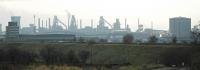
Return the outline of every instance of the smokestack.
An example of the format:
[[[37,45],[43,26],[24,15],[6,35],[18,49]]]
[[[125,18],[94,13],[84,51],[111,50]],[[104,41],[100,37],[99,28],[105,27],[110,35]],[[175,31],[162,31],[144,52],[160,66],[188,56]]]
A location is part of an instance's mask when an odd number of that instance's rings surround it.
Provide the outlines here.
[[[38,30],[40,27],[40,18],[38,18]]]
[[[43,27],[43,19],[42,21],[42,29]]]
[[[91,19],[91,26],[93,29],[93,19]]]
[[[80,29],[82,29],[82,20],[80,18]]]
[[[151,28],[153,31],[153,21],[151,21]]]
[[[127,19],[125,17],[125,29],[127,29]]]
[[[34,26],[36,26],[35,19],[35,14],[34,17]]]
[[[49,20],[49,29],[51,29],[50,17]]]
[[[138,30],[139,28],[140,21],[138,17],[138,19]]]
[[[48,28],[48,20],[46,20],[46,28]]]
[[[78,19],[76,20],[77,22],[75,23],[77,28],[78,28]]]
[[[35,20],[36,22],[35,18],[35,14],[34,16],[34,33],[36,33],[36,23]]]

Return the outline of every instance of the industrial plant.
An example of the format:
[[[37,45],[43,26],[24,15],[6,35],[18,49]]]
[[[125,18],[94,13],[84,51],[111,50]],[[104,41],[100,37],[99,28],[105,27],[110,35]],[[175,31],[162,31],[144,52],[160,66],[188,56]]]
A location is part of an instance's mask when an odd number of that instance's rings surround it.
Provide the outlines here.
[[[11,19],[9,23],[8,21],[8,26],[6,26],[6,30],[4,35],[1,27],[1,31],[1,40],[7,42],[76,42],[80,39],[84,39],[84,43],[85,42],[92,40],[98,42],[102,40],[112,43],[121,43],[123,40],[123,36],[127,34],[131,34],[134,38],[134,42],[140,42],[142,43],[147,42],[149,37],[154,36],[158,38],[158,43],[169,43],[173,37],[176,37],[178,42],[183,42],[183,41],[187,42],[191,42],[191,20],[190,18],[182,17],[178,17],[170,18],[169,21],[169,31],[161,30],[154,30],[153,27],[153,23],[151,23],[152,28],[144,28],[142,24],[141,25],[140,20],[138,17],[137,27],[139,28],[135,31],[137,32],[132,32],[131,29],[126,21],[127,21],[127,19],[123,20],[126,22],[122,23],[121,23],[119,19],[117,17],[116,20],[113,24],[108,21],[102,16],[99,17],[98,25],[97,25],[95,29],[93,25],[94,23],[92,19],[91,22],[91,26],[82,27],[82,20],[78,21],[75,16],[76,15],[69,15],[67,19],[68,19],[66,24],[57,17],[59,16],[54,16],[53,19],[49,18],[45,20],[40,18],[41,17],[36,17],[34,14],[33,19],[34,19],[33,24],[30,24],[29,27],[21,27],[21,16],[11,16]],[[200,28],[199,24],[192,29],[198,29]],[[124,28],[121,27],[121,25],[124,25]]]

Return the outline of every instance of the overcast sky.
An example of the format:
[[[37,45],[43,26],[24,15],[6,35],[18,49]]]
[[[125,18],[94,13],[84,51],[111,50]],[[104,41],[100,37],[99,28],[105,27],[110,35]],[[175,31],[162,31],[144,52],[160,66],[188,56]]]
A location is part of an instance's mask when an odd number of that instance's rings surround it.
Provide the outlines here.
[[[37,19],[39,17],[45,20],[49,18],[49,17],[53,18],[54,15],[57,15],[60,20],[66,23],[67,21],[67,15],[66,10],[67,10],[72,14],[74,14],[76,18],[81,19],[82,19],[82,21],[85,26],[89,26],[90,24],[90,19],[94,19],[95,24],[95,28],[98,23],[99,16],[104,16],[105,19],[111,23],[114,23],[115,19],[119,17],[121,24],[121,26],[124,27],[124,19],[127,18],[127,22],[130,26],[134,32],[137,28],[137,19],[140,18],[140,22],[144,25],[144,28],[150,28],[151,26],[151,20],[154,24],[154,29],[167,30],[168,30],[169,18],[181,16],[191,18],[192,20],[192,25],[197,24],[200,19],[200,0],[0,0],[0,23],[4,26],[6,26],[8,21],[10,20],[9,16],[13,15],[17,15],[22,16],[22,18],[21,22],[22,26],[27,26],[31,23],[33,23],[33,15],[35,14]]]

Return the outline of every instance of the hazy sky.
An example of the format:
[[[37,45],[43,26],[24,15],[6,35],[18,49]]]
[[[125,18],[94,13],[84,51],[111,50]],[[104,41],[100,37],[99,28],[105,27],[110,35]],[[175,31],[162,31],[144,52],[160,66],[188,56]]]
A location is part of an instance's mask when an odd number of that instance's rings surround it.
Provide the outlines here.
[[[168,30],[169,18],[174,17],[182,16],[191,18],[192,20],[192,25],[197,24],[200,19],[200,0],[0,0],[0,23],[4,25],[3,26],[7,25],[7,23],[10,19],[9,17],[12,15],[18,15],[22,16],[22,18],[21,22],[22,26],[27,26],[31,23],[33,23],[33,15],[35,14],[37,18],[39,17],[45,20],[49,17],[53,18],[54,15],[57,15],[61,21],[65,22],[66,24],[67,20],[66,21],[67,17],[66,9],[67,10],[72,14],[74,14],[76,18],[81,19],[82,19],[83,23],[86,27],[90,25],[90,19],[94,19],[95,24],[95,28],[98,23],[99,16],[104,16],[105,19],[111,23],[114,23],[115,19],[119,17],[121,24],[121,26],[124,27],[124,19],[127,18],[127,22],[130,26],[134,32],[137,28],[137,19],[140,18],[140,22],[144,25],[144,28],[150,28],[150,24],[152,20],[154,24],[154,29],[157,29]]]

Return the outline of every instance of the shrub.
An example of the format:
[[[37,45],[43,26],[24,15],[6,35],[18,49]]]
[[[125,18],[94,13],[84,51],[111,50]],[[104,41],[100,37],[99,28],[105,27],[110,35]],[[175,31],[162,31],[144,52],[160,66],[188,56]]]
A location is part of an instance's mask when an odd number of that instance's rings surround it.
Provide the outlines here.
[[[74,65],[79,63],[79,60],[77,56],[73,50],[71,50],[66,53],[65,54],[66,51],[64,49],[56,47],[50,46],[48,46],[44,48],[40,51],[40,54],[42,58],[42,59],[44,62],[45,63],[48,65],[61,65],[65,64]]]
[[[96,43],[96,41],[92,39],[90,40],[88,40],[88,45],[92,45]]]
[[[80,62],[78,58],[73,50],[71,50],[67,53],[66,57],[67,55],[67,59],[66,59],[68,64],[71,65],[75,65],[80,63]]]
[[[82,37],[79,38],[79,43],[84,43],[85,41],[86,40]]]
[[[200,32],[196,31],[192,31],[191,33],[191,37],[193,41],[192,40],[192,44],[200,44]]]
[[[149,43],[157,43],[158,39],[156,36],[150,36],[149,39]]]
[[[46,46],[48,47],[44,47],[40,52],[40,56],[41,56],[43,61],[47,64],[64,64],[66,61],[67,57],[63,52],[61,49],[51,46]]]
[[[36,56],[38,55],[32,52],[20,49],[16,47],[4,47],[6,48],[1,48],[0,57],[0,63],[3,64],[19,64],[26,65],[30,64],[35,63],[37,58],[39,58]]]
[[[106,39],[100,39],[99,42],[102,43],[107,43],[109,41]]]
[[[88,51],[80,51],[79,54],[79,58],[81,63],[86,63],[87,60],[90,54],[90,52]]]
[[[160,62],[165,65],[168,66],[174,65],[178,66],[182,66],[182,63],[184,63],[184,64],[189,66],[190,64],[191,66],[191,53],[189,52],[192,52],[187,49],[189,48],[184,49],[178,48],[174,48],[176,49],[169,49],[165,51],[160,54]]]
[[[132,34],[125,34],[127,35],[123,36],[123,43],[128,44],[134,43],[133,42],[134,38]]]

